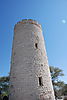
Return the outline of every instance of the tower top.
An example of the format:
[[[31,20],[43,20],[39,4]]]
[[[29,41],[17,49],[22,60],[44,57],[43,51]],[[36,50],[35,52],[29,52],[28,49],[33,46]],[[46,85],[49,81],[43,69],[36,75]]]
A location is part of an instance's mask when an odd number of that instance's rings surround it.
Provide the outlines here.
[[[22,24],[32,24],[36,25],[40,28],[41,28],[41,24],[38,23],[38,21],[31,19],[24,19],[18,22],[17,23],[15,26],[16,28],[16,25],[21,23]]]

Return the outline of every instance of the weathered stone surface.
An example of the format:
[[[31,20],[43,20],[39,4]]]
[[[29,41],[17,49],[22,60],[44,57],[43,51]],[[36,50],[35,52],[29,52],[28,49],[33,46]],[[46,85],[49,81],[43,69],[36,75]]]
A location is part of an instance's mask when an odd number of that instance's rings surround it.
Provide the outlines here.
[[[48,63],[47,54],[46,56],[46,51],[44,43],[44,39],[42,33],[41,25],[36,22],[37,21],[31,20],[21,20],[23,21],[19,22],[15,25],[14,32],[13,46],[12,51],[11,69],[10,76],[10,94],[9,99],[12,100],[55,100],[54,95],[51,79]]]

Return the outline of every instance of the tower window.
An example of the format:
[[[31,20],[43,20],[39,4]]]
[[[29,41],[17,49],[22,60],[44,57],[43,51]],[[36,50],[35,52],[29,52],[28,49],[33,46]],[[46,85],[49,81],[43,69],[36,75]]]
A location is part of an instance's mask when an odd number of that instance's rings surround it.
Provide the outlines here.
[[[43,64],[40,65],[43,66]]]
[[[39,77],[39,86],[43,86],[43,82],[42,77]]]
[[[35,47],[38,48],[38,43],[35,43]]]

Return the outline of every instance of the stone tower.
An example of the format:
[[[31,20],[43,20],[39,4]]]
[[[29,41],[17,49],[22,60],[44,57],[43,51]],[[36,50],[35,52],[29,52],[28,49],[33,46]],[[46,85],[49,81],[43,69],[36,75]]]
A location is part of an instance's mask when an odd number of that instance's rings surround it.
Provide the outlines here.
[[[23,20],[19,22],[15,25],[14,32],[13,46],[12,51],[11,69],[10,76],[10,93],[9,100],[55,100],[54,95],[54,93],[52,85],[50,73],[49,69],[48,62],[46,54],[45,44],[44,43],[44,39],[42,33],[41,25],[37,22],[33,20],[29,19],[27,20]]]

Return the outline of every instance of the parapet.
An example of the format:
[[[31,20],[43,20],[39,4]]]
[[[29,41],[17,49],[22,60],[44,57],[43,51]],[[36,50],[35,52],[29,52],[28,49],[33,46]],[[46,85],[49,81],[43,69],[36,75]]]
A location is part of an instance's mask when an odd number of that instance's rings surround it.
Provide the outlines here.
[[[41,24],[39,24],[36,20],[28,19],[24,19],[18,22],[17,23],[14,28],[15,30],[16,25],[21,23],[22,24],[33,24],[39,27],[40,28],[41,28]]]

